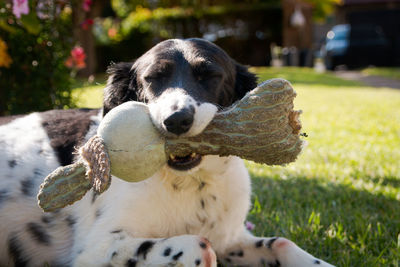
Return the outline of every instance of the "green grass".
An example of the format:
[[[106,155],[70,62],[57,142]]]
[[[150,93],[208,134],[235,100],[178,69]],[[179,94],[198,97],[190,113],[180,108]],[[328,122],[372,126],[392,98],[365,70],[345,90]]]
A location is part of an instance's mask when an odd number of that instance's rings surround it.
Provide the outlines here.
[[[366,75],[370,75],[381,76],[397,80],[400,80],[400,68],[396,67],[398,68],[392,67],[394,68],[384,67],[372,67],[362,70],[362,73]]]
[[[248,219],[256,225],[255,234],[268,236],[279,235],[291,239],[310,252],[339,266],[399,266],[400,252],[400,115],[400,91],[390,90],[378,90],[359,86],[329,75],[308,74],[311,70],[300,70],[296,75],[297,69],[264,69],[257,69],[261,80],[277,77],[288,78],[293,84],[298,94],[295,103],[296,109],[302,109],[303,130],[308,134],[307,140],[309,144],[296,162],[284,167],[269,167],[248,162],[249,169],[253,179],[253,200],[255,205]]]
[[[316,74],[310,69],[286,68],[275,69],[267,68],[252,69],[258,73],[260,80],[281,77],[291,81],[298,94],[295,103],[296,109],[302,109],[303,131],[308,134],[308,145],[297,161],[285,167],[260,165],[251,162],[247,162],[253,181],[253,207],[248,219],[256,225],[253,232],[258,235],[287,237],[309,252],[338,266],[399,266],[400,250],[400,91],[385,89],[376,89],[365,87],[355,82],[346,81],[329,74]],[[91,100],[98,98],[93,96],[85,98]]]
[[[78,107],[93,108],[97,108],[101,107],[102,103],[103,91],[106,83],[106,79],[105,75],[98,75],[92,80],[94,81],[89,82],[83,79],[77,79],[74,84],[74,88],[72,92],[72,97],[74,102]]]

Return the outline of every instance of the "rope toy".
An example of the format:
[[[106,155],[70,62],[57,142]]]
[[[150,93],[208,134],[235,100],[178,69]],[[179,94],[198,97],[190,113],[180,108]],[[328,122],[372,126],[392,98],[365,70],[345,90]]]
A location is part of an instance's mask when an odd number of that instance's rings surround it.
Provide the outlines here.
[[[89,139],[78,151],[79,156],[77,161],[73,164],[58,168],[46,177],[40,188],[38,196],[38,204],[46,212],[54,211],[69,205],[82,198],[91,187],[97,195],[103,192],[109,187],[111,181],[111,174],[121,179],[131,182],[141,181],[149,177],[160,169],[167,161],[170,155],[181,157],[195,153],[202,155],[217,155],[224,156],[233,155],[259,163],[271,165],[282,165],[295,161],[303,146],[303,142],[300,138],[301,123],[298,118],[302,111],[293,111],[293,103],[296,93],[288,81],[281,79],[273,79],[264,82],[248,93],[239,101],[216,115],[202,133],[194,137],[182,138],[167,138],[162,136],[152,123],[147,105],[137,102],[127,102],[113,109],[102,119],[96,135]]]

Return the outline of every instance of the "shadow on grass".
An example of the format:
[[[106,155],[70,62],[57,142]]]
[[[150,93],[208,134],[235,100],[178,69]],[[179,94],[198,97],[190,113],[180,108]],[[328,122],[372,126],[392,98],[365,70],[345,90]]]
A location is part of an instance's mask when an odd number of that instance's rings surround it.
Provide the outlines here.
[[[300,84],[317,85],[333,87],[358,87],[363,86],[360,82],[345,80],[337,77],[332,73],[329,72],[325,73],[316,73],[313,69],[309,68],[289,67],[276,68],[266,67],[255,67],[250,70],[255,72],[259,78],[259,81],[262,81],[274,78],[282,78],[287,80],[294,84]]]
[[[284,236],[294,241],[311,253],[319,256],[339,266],[390,266],[400,258],[400,251],[397,244],[397,240],[400,229],[400,201],[381,195],[376,195],[367,191],[357,190],[349,186],[334,184],[322,184],[319,180],[310,178],[300,177],[291,178],[284,180],[266,177],[253,176],[253,209],[249,216],[249,220],[256,224],[255,234],[265,236]],[[393,177],[388,177],[387,181],[394,181]]]
[[[379,184],[383,186],[387,186],[388,185],[396,188],[400,188],[400,178],[392,177],[381,177],[377,178],[370,178],[370,180],[376,184]]]

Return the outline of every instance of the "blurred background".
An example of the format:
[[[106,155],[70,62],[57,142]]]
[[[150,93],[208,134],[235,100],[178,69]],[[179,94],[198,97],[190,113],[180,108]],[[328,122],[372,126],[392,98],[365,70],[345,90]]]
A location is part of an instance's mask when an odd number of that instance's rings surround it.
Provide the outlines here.
[[[52,108],[63,108],[73,106],[71,99],[72,78],[85,77],[92,81],[96,74],[104,73],[110,62],[132,61],[158,42],[170,38],[202,37],[219,45],[239,62],[253,66],[291,66],[314,67],[317,71],[358,69],[373,66],[400,67],[400,0],[238,0],[234,1],[216,0],[146,0],[7,0],[0,3],[0,115],[12,114]]]

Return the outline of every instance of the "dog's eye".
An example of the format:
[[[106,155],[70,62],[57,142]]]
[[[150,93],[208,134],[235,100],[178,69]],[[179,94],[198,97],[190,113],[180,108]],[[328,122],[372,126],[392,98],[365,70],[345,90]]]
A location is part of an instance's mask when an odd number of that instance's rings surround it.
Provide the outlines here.
[[[199,82],[218,82],[222,77],[222,75],[217,73],[207,73],[207,72],[205,73],[197,74],[196,77]]]
[[[162,72],[153,72],[151,73],[150,73],[144,76],[144,80],[149,83],[163,80],[167,76],[166,73]]]
[[[222,71],[217,67],[213,65],[205,64],[199,64],[201,65],[197,65],[193,68],[193,72],[194,76],[199,82],[204,83],[215,82],[219,82],[222,78]]]

